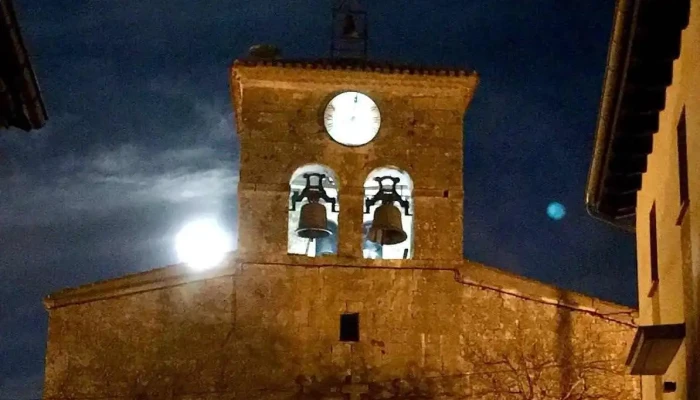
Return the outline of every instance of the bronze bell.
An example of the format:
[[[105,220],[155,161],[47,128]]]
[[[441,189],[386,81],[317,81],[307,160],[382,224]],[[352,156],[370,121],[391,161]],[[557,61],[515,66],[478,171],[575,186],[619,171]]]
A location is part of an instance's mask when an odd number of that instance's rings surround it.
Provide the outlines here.
[[[373,221],[367,236],[370,241],[383,245],[392,245],[400,243],[407,239],[407,235],[402,226],[402,215],[400,210],[392,204],[381,204],[375,211]]]
[[[300,211],[299,225],[295,232],[299,237],[311,239],[317,239],[329,236],[332,232],[328,228],[326,209],[324,205],[316,202],[312,202],[303,205]]]

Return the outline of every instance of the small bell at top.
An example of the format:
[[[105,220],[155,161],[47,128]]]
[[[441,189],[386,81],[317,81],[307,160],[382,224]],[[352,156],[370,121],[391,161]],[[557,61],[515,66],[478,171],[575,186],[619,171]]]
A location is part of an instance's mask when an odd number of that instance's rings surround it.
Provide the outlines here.
[[[401,243],[407,239],[407,233],[403,230],[402,223],[402,215],[400,210],[392,204],[381,204],[375,211],[373,221],[367,236],[370,241],[383,245],[392,245]]]
[[[357,30],[355,20],[351,14],[347,14],[344,19],[343,32],[343,36],[353,38],[359,38],[360,36]]]

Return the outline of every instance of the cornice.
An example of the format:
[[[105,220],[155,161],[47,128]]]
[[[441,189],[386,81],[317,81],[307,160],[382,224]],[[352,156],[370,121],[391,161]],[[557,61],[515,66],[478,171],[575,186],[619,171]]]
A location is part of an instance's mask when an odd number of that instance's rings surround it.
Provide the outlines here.
[[[265,87],[279,89],[309,90],[315,88],[324,86],[371,87],[411,91],[420,89],[429,93],[439,91],[444,95],[462,95],[466,93],[471,94],[476,89],[479,79],[476,73],[463,70],[432,69],[424,70],[405,68],[387,67],[345,68],[321,66],[311,63],[262,63],[252,64],[238,61],[233,64],[231,77],[232,81],[244,80],[246,87]]]
[[[232,252],[219,268],[199,273],[194,272],[181,263],[115,279],[98,282],[74,288],[65,289],[47,296],[44,300],[45,307],[49,310],[173,287],[199,281],[235,275],[245,268],[254,268],[258,266],[283,266],[291,268],[353,268],[393,270],[398,269],[422,271],[450,271],[454,273],[455,280],[462,284],[500,293],[505,296],[511,296],[594,315],[612,321],[632,326],[637,315],[635,309],[559,288],[498,269],[467,260],[372,260],[338,257],[313,258],[295,255],[265,256]]]

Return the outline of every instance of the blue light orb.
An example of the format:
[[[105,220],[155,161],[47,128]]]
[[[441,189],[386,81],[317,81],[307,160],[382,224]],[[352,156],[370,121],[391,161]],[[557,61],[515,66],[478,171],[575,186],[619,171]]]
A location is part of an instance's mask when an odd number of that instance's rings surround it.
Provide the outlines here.
[[[561,220],[566,214],[566,209],[561,203],[557,202],[552,202],[548,205],[547,210],[547,214],[551,219],[556,220]]]

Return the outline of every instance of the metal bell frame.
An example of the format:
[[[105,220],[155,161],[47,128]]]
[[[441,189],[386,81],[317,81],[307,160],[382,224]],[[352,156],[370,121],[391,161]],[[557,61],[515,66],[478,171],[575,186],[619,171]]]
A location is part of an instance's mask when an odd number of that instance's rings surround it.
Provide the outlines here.
[[[378,182],[379,188],[378,192],[373,196],[371,198],[365,199],[365,214],[370,214],[370,208],[380,201],[384,204],[392,204],[395,202],[399,203],[404,210],[404,214],[407,216],[411,216],[410,211],[410,204],[408,200],[402,198],[397,192],[396,187],[400,181],[401,178],[389,176],[384,176],[380,177],[375,177],[374,180]],[[383,182],[391,179],[392,183],[391,188],[385,188]]]
[[[337,207],[337,199],[328,196],[323,187],[323,182],[327,177],[327,175],[319,173],[306,173],[302,176],[306,179],[306,185],[302,191],[295,191],[291,199],[291,206],[290,211],[296,211],[296,204],[308,198],[309,203],[317,203],[321,200],[323,200],[331,205],[332,212],[338,212]],[[311,178],[318,178],[318,183],[312,185]]]

